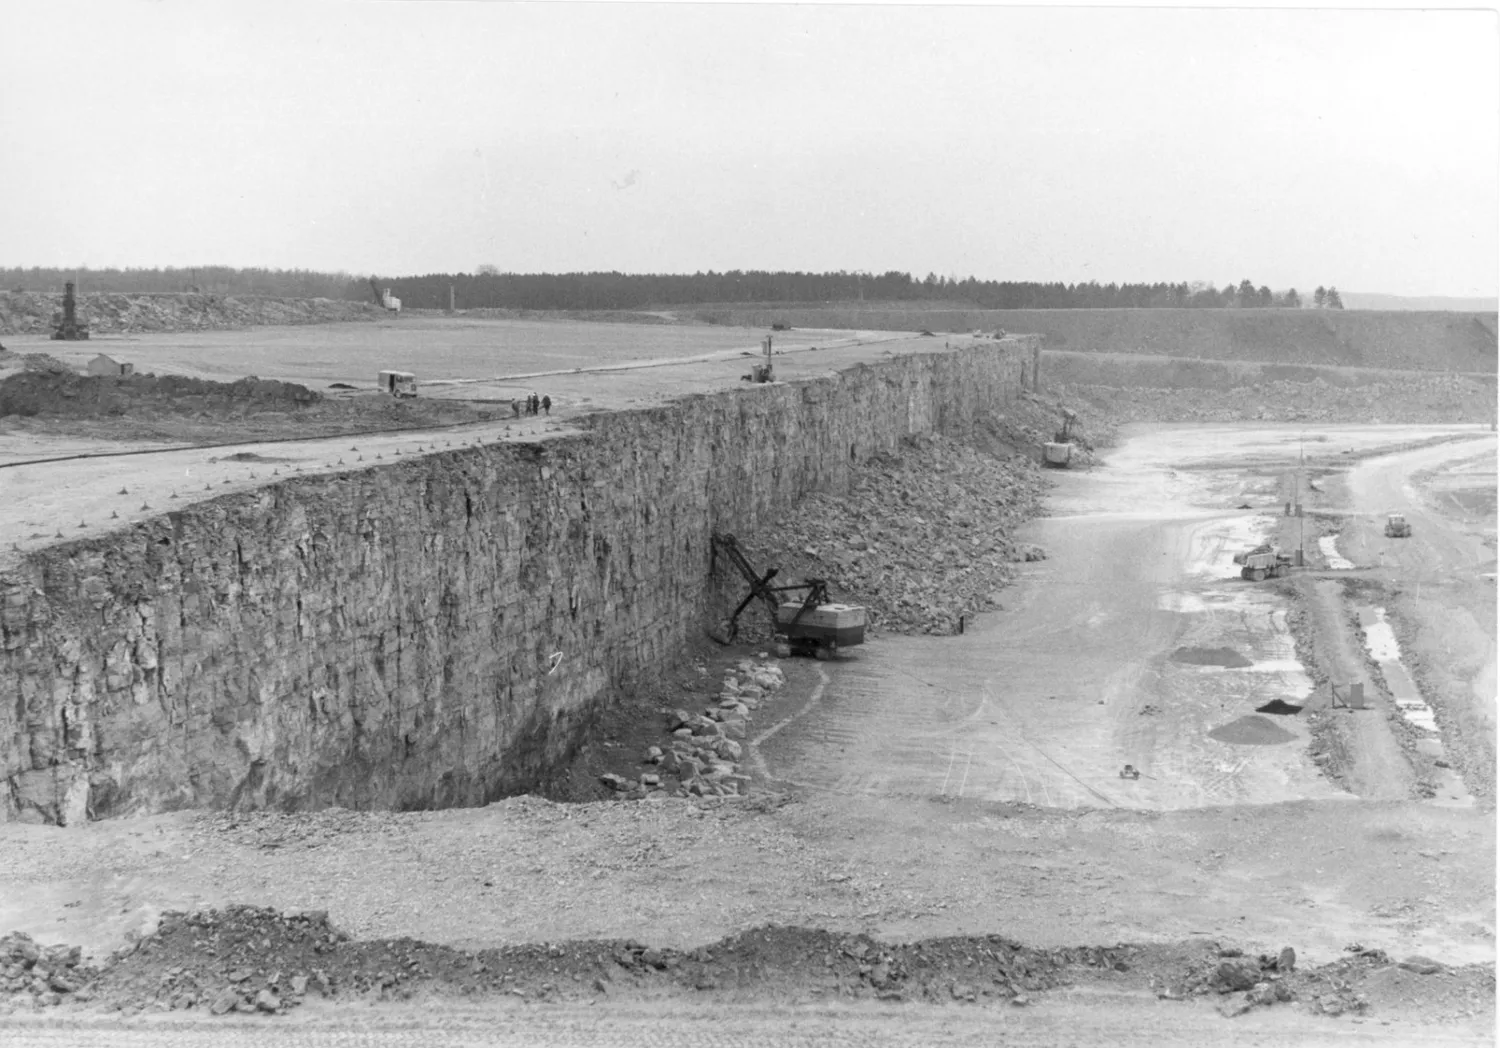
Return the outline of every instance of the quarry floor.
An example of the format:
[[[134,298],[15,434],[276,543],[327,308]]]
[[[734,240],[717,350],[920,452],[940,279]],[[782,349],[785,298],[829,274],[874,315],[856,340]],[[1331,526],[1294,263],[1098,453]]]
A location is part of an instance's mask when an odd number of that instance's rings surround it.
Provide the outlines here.
[[[1495,837],[1493,801],[1495,437],[1482,427],[1244,426],[1132,428],[1096,470],[1058,473],[1049,512],[1023,536],[1050,551],[1007,593],[1004,607],[951,638],[879,637],[835,663],[787,660],[788,687],[758,712],[750,740],[758,800],[564,804],[523,797],[468,811],[231,816],[186,812],[70,828],[0,825],[0,926],[103,953],[154,927],[161,912],[239,903],[322,911],[356,939],[404,937],[468,948],[622,938],[684,950],[770,923],[893,941],[1000,933],[1035,947],[1215,939],[1255,953],[1292,945],[1307,965],[1333,963],[1353,944],[1460,965],[1494,964]],[[369,1005],[322,1004],[276,1024],[206,1026],[82,1013],[60,1026],[21,1016],[13,1030],[38,1043],[218,1043],[321,1044],[352,1024],[376,1043],[632,1044],[637,1043],[965,1043],[999,1035],[1015,1043],[1492,1043],[1493,968],[1487,994],[1436,975],[1399,993],[1372,993],[1365,1016],[1330,1018],[1291,1004],[1225,1020],[1207,1002],[1160,1000],[1147,984],[1046,991],[1031,1007],[844,1001],[841,989],[812,980],[763,1000],[610,999],[523,1006],[434,999]],[[1372,671],[1351,616],[1357,604],[1386,607],[1440,730],[1436,738],[1465,775],[1420,791],[1432,761]],[[1296,528],[1331,536],[1355,568],[1341,574],[1310,553],[1316,571],[1259,586],[1240,580],[1230,554],[1267,536],[1287,541]],[[1316,481],[1307,519],[1281,517],[1280,476],[1304,457]],[[1325,680],[1364,672],[1372,710],[1328,710]],[[1332,586],[1330,612],[1298,638],[1293,610]],[[1403,509],[1415,525],[1412,539],[1384,539],[1383,514]],[[1333,767],[1312,759],[1316,730],[1340,736]],[[1255,712],[1275,699],[1305,708],[1295,717]],[[629,770],[641,735],[618,748]]]

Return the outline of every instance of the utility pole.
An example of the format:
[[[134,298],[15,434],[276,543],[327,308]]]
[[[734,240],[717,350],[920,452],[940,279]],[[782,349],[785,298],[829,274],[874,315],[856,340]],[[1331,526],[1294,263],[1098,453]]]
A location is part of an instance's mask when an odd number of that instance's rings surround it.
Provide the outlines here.
[[[1305,466],[1304,443],[1305,433],[1299,433],[1299,468],[1294,481],[1294,496],[1296,503],[1299,528],[1298,564],[1305,564],[1305,518],[1302,503],[1302,494],[1305,488]]]

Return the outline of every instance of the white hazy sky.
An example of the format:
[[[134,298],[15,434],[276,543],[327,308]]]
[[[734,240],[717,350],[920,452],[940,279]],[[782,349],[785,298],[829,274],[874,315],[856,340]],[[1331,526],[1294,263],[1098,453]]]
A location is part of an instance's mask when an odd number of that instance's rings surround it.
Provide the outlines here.
[[[495,266],[512,271],[766,269],[905,271],[1016,280],[1205,280],[1417,294],[1495,295],[1500,214],[1500,40],[1495,12],[427,2],[346,3],[0,0],[0,265],[169,266],[213,263],[406,274]]]

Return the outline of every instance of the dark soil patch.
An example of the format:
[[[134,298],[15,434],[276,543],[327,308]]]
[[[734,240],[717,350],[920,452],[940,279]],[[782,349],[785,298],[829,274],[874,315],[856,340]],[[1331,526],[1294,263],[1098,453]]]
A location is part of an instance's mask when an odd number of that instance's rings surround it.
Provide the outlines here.
[[[12,388],[10,384],[22,374],[0,381],[0,422],[8,431],[86,437],[103,440],[161,440],[220,444],[445,427],[510,417],[510,406],[487,408],[453,400],[393,398],[376,394],[326,397],[300,386],[249,379],[234,383],[211,383],[173,377],[132,376],[119,379],[66,375],[57,388],[66,390],[73,381],[101,383],[75,396],[45,394],[30,386]],[[158,383],[139,397],[117,387],[134,379]],[[261,387],[285,387],[286,397]],[[172,390],[187,391],[180,398]]]
[[[1275,699],[1257,708],[1255,712],[1260,713],[1280,715],[1294,715],[1302,712],[1303,706],[1288,703],[1280,699]]]
[[[287,410],[311,406],[321,401],[322,395],[297,384],[251,378],[225,383],[172,375],[95,376],[72,373],[26,371],[15,374],[0,383],[0,416],[102,416],[144,412],[180,414],[250,408]]]
[[[295,460],[290,458],[282,457],[266,456],[251,452],[239,452],[219,458],[210,458],[210,462],[219,461],[252,462],[290,462]]]
[[[1207,732],[1210,737],[1222,742],[1240,745],[1275,745],[1294,740],[1296,736],[1263,716],[1255,715],[1247,715]]]
[[[1233,649],[1224,647],[1211,648],[1193,647],[1183,647],[1175,650],[1170,657],[1172,661],[1194,665],[1210,665],[1228,668],[1244,668],[1253,665],[1251,661]]]

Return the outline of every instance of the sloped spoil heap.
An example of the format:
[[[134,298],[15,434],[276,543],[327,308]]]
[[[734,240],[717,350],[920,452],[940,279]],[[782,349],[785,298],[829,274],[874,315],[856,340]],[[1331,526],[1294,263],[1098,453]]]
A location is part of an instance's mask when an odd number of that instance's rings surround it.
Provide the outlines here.
[[[1037,514],[1046,483],[1037,465],[1018,455],[1003,461],[947,437],[926,435],[906,439],[894,452],[879,454],[854,468],[849,494],[814,493],[757,537],[770,549],[754,551],[761,560],[780,565],[784,579],[813,577],[829,579],[835,599],[857,602],[869,609],[869,626],[903,633],[948,635],[958,632],[960,617],[999,607],[1000,589],[1015,576],[1014,563],[1043,558],[1040,548],[1014,540],[1014,528]]]

